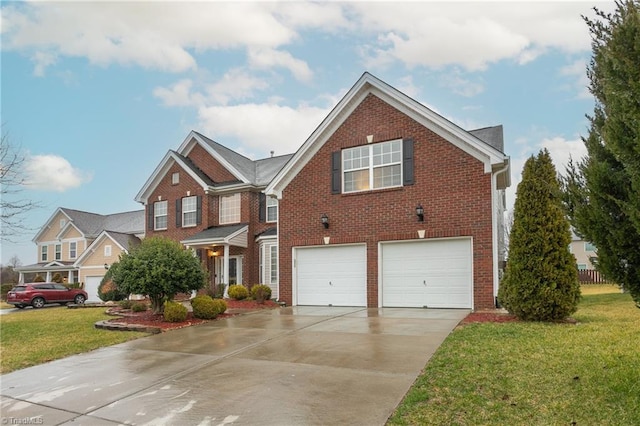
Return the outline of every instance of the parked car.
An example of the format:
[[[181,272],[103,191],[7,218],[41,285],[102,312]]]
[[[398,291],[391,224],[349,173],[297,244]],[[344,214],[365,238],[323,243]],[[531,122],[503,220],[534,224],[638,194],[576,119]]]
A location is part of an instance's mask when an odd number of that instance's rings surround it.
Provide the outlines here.
[[[71,289],[61,284],[55,283],[39,283],[27,283],[17,285],[10,290],[7,295],[7,303],[12,304],[17,308],[22,309],[29,305],[35,308],[41,308],[49,303],[58,303],[64,305],[68,303],[83,304],[87,299],[88,295],[83,289]]]

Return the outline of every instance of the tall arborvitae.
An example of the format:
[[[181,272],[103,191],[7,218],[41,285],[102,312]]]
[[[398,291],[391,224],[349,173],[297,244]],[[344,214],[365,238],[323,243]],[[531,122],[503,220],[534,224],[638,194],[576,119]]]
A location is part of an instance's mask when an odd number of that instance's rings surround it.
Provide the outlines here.
[[[634,0],[617,4],[617,10],[612,14],[606,14],[597,10],[598,20],[585,19],[591,33],[593,55],[587,74],[590,79],[590,90],[596,101],[593,117],[589,117],[591,126],[588,137],[583,139],[588,155],[577,164],[571,163],[563,180],[566,206],[571,223],[579,235],[596,246],[597,252],[596,268],[607,277],[629,291],[640,308],[640,3]]]
[[[546,149],[539,153],[537,157],[530,157],[525,164],[521,182],[518,186],[514,209],[514,219],[509,242],[509,254],[504,277],[500,285],[498,296],[499,302],[511,313],[524,320],[541,321],[555,321],[564,319],[576,311],[580,296],[576,260],[569,250],[571,239],[569,223],[564,213],[559,183],[556,177],[556,171],[549,154]]]

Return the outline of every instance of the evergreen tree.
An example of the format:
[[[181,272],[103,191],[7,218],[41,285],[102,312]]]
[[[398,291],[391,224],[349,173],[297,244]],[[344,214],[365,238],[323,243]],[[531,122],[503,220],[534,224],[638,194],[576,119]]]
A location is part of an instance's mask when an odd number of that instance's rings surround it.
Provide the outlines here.
[[[112,279],[119,291],[128,294],[148,294],[154,313],[162,313],[166,301],[171,300],[179,293],[188,293],[192,291],[201,289],[205,284],[206,276],[198,258],[194,256],[190,250],[186,250],[178,243],[167,238],[151,237],[143,240],[141,244],[130,252],[122,254],[117,265],[112,272]]]
[[[551,321],[562,320],[576,311],[580,296],[576,260],[569,250],[571,235],[568,221],[564,213],[560,188],[549,152],[545,149],[535,157],[531,156],[525,164],[521,182],[518,186],[514,210],[514,219],[509,242],[509,255],[504,276],[499,289],[498,298],[500,303],[511,313],[524,320],[543,321]]]
[[[614,14],[606,14],[596,9],[597,20],[585,19],[591,33],[593,54],[587,74],[590,80],[590,91],[594,95],[596,103],[593,116],[589,117],[590,125],[588,137],[583,139],[587,150],[587,156],[576,164],[570,163],[563,181],[564,197],[568,215],[576,233],[596,246],[598,255],[595,266],[608,278],[614,281],[630,292],[637,306],[640,307],[640,1],[628,1],[618,4]]]

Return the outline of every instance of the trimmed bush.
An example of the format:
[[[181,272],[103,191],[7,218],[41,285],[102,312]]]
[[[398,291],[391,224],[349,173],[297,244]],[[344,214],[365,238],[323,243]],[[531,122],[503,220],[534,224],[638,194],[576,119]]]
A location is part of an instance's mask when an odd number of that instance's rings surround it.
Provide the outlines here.
[[[45,282],[45,279],[41,276],[39,275],[40,274],[36,275],[33,282]]]
[[[119,291],[116,284],[110,279],[103,279],[100,284],[98,288],[98,295],[102,301],[120,301],[126,298],[128,295],[123,292]]]
[[[216,311],[218,312],[218,315],[223,314],[227,309],[227,304],[225,300],[221,299],[213,299],[214,306],[216,307]]]
[[[168,301],[164,303],[164,309],[163,316],[165,321],[172,322],[180,322],[185,321],[187,317],[188,311],[186,307],[180,303],[172,301]]]
[[[219,313],[214,303],[214,299],[207,295],[203,295],[195,297],[191,300],[191,304],[193,308],[193,313],[194,317],[201,319],[215,319]]]
[[[134,303],[130,300],[123,300],[119,302],[119,306],[124,309],[131,309],[133,304]]]
[[[263,284],[257,284],[251,287],[251,292],[252,298],[259,303],[264,303],[264,301],[269,300],[271,297],[272,292],[271,288],[267,285]]]
[[[131,306],[131,310],[134,312],[143,312],[147,310],[148,308],[148,306],[144,303],[136,302],[138,303],[133,303]]]
[[[52,278],[52,282],[59,283],[59,284],[63,284],[64,282],[64,280],[61,274],[56,272]]]
[[[7,297],[7,293],[17,284],[9,283],[5,283],[1,285],[1,289],[0,291],[2,300],[6,301]]]
[[[230,298],[237,300],[241,300],[245,299],[249,297],[249,291],[247,288],[240,284],[237,284],[229,286],[228,290],[228,294]]]

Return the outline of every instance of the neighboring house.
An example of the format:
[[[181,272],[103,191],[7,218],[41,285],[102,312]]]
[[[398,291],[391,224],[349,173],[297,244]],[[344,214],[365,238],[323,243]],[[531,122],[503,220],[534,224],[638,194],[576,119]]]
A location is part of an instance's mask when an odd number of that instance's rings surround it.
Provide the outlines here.
[[[278,297],[277,272],[277,230],[278,208],[277,202],[274,198],[267,199],[263,191],[276,174],[291,157],[290,155],[272,157],[253,161],[219,144],[196,132],[191,132],[176,151],[170,149],[134,199],[146,206],[146,236],[161,236],[171,238],[194,250],[206,266],[209,276],[209,285],[243,283],[247,285],[262,283],[272,287],[272,297]]]
[[[89,301],[98,301],[97,291],[98,286],[110,264],[117,261],[121,252],[127,252],[131,246],[138,244],[144,235],[144,210],[104,215],[64,208],[58,208],[33,239],[38,251],[38,263],[15,268],[20,273],[19,282],[32,281],[37,274],[49,282],[57,272],[61,275],[66,283],[82,283],[89,296]]]
[[[577,265],[579,271],[594,270],[593,260],[597,258],[597,249],[593,244],[584,240],[572,231],[572,240],[569,249],[576,259]]]
[[[509,157],[503,153],[502,126],[466,131],[366,72],[343,98],[266,188],[266,195],[278,197],[279,298],[290,305],[318,305],[384,307],[494,308],[497,293],[505,190],[510,184]]]

